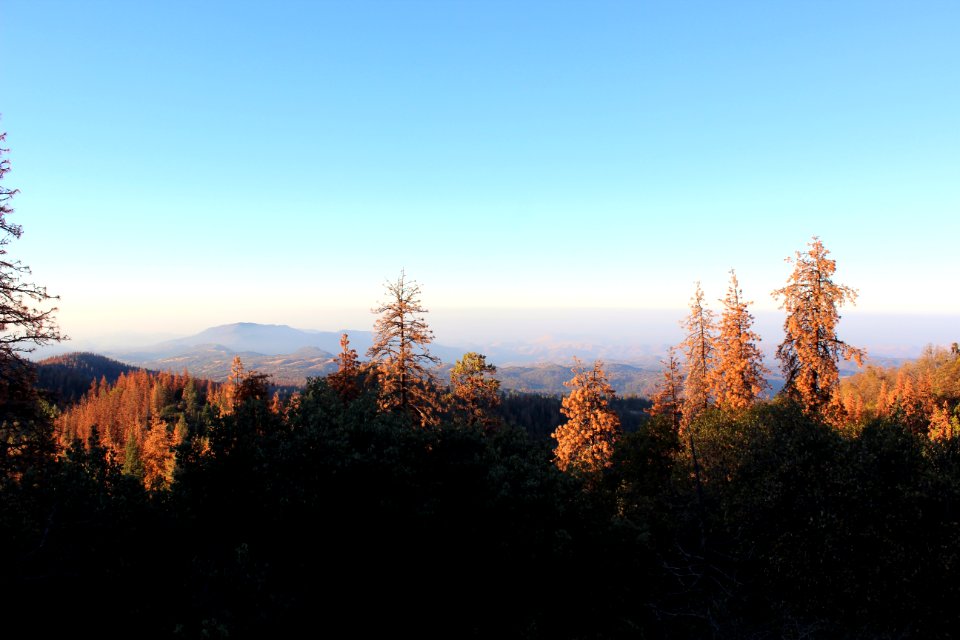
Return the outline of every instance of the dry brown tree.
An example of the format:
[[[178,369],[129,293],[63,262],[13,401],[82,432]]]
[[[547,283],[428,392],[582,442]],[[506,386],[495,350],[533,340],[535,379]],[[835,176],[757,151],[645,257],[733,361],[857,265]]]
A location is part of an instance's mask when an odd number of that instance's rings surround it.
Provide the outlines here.
[[[376,372],[379,384],[379,406],[382,411],[398,411],[408,415],[424,427],[438,423],[439,406],[437,389],[432,369],[440,363],[439,359],[429,353],[428,346],[433,341],[433,334],[422,315],[427,313],[420,300],[421,290],[416,281],[407,279],[403,270],[396,281],[386,283],[386,300],[371,312],[378,314],[374,329],[374,341],[367,353]]]
[[[777,354],[785,380],[784,393],[801,403],[807,412],[823,416],[831,404],[839,383],[838,363],[841,357],[861,364],[865,352],[838,339],[837,326],[840,319],[839,309],[845,302],[856,303],[857,291],[847,286],[835,283],[832,278],[836,270],[836,262],[828,257],[829,252],[818,237],[814,236],[806,253],[797,252],[795,258],[785,259],[795,266],[785,287],[774,291],[772,295],[783,300],[781,306],[787,315],[784,325],[785,339],[777,348]]]
[[[619,418],[609,405],[616,393],[609,383],[600,361],[596,361],[592,369],[586,371],[581,362],[575,358],[575,366],[571,369],[575,377],[564,384],[572,391],[562,399],[561,413],[569,420],[557,428],[551,436],[558,442],[555,451],[555,463],[561,470],[585,473],[595,473],[610,465],[614,445],[620,434],[621,426]]]

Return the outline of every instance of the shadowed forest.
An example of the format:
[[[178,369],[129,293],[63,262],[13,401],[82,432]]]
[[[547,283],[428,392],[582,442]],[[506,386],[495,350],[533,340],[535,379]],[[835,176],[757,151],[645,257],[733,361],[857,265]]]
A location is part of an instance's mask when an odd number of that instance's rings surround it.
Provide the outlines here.
[[[502,392],[495,367],[480,353],[466,353],[440,381],[419,285],[401,272],[374,311],[374,345],[361,357],[343,335],[337,371],[299,388],[278,387],[236,358],[230,379],[221,385],[183,373],[151,372],[96,357],[72,356],[40,368],[22,357],[33,346],[61,339],[47,290],[29,282],[30,271],[7,252],[22,230],[8,220],[14,190],[0,190],[0,287],[0,541],[5,555],[0,571],[5,630],[13,637],[56,633],[214,638],[294,635],[537,638],[950,637],[960,624],[956,575],[960,558],[960,349],[930,347],[922,357],[897,369],[870,368],[841,380],[837,363],[867,355],[839,338],[840,309],[857,291],[834,281],[836,265],[818,237],[796,255],[779,296],[786,319],[777,358],[786,386],[771,399],[749,307],[734,272],[719,315],[711,311],[698,284],[683,322],[686,338],[666,357],[658,390],[651,399],[617,397],[601,362],[574,363],[564,398]]]

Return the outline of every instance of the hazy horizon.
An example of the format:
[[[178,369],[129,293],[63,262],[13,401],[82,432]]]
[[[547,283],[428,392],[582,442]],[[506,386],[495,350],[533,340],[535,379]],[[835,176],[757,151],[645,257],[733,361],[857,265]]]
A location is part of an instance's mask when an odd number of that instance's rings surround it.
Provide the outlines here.
[[[683,338],[679,322],[686,314],[687,310],[575,309],[507,309],[487,310],[465,309],[436,309],[425,316],[435,335],[435,344],[479,351],[522,347],[564,354],[549,358],[550,362],[564,362],[575,356],[600,352],[610,361],[634,362],[641,358],[646,361],[660,357]],[[843,311],[839,329],[840,338],[853,345],[864,348],[875,358],[914,358],[928,345],[947,347],[960,339],[960,314],[888,314],[864,312],[853,309]],[[54,354],[86,350],[113,352],[149,347],[168,340],[190,336],[212,327],[235,323],[231,322],[200,326],[180,332],[109,332],[80,336],[73,340],[38,350],[32,357],[39,358]],[[278,324],[309,331],[372,331],[374,315],[368,310],[365,314],[358,312],[330,315],[311,324],[276,322],[254,324]],[[783,313],[778,311],[757,311],[755,327],[762,339],[760,344],[769,367],[776,368],[773,352],[782,337]],[[249,319],[239,319],[235,322],[253,322]]]
[[[860,290],[857,310],[879,313],[960,314],[960,297],[949,295],[960,276],[955,245],[960,229],[960,90],[957,4],[904,5],[851,2],[823,7],[749,3],[383,3],[56,3],[10,0],[3,5],[0,52],[5,64],[1,122],[12,167],[3,186],[18,189],[11,221],[25,228],[11,253],[33,269],[33,279],[60,296],[59,324],[72,336],[134,331],[177,334],[239,320],[317,326],[337,310],[353,310],[330,325],[357,325],[401,269],[423,285],[423,303],[433,310],[439,340],[454,334],[438,310],[445,308],[521,309],[532,317],[549,308],[683,309],[699,279],[711,301],[722,296],[732,267],[757,313],[778,307],[769,292],[784,285],[791,268],[783,262],[818,234],[837,262],[836,281]]]

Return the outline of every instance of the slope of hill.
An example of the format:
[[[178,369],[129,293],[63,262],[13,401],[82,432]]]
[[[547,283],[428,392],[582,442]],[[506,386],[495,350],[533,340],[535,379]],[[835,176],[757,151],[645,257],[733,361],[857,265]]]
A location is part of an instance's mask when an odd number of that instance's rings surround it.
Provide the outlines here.
[[[194,376],[220,382],[226,381],[230,373],[234,357],[239,356],[247,370],[255,370],[270,375],[274,384],[289,385],[302,385],[307,378],[326,375],[336,370],[337,366],[332,353],[313,347],[304,347],[288,354],[266,354],[249,351],[238,352],[221,345],[204,345],[176,355],[140,361],[147,368],[163,371],[179,372],[186,370]]]
[[[53,400],[59,404],[76,402],[88,390],[92,382],[104,378],[112,384],[122,374],[137,370],[139,368],[98,354],[82,352],[76,352],[47,358],[36,363],[38,387],[53,394]]]
[[[529,367],[513,366],[497,368],[503,389],[534,393],[565,394],[567,390],[564,383],[573,377],[569,366],[550,364],[543,364]],[[604,366],[612,386],[620,396],[634,395],[648,397],[652,394],[660,376],[658,371],[625,364],[609,363]]]

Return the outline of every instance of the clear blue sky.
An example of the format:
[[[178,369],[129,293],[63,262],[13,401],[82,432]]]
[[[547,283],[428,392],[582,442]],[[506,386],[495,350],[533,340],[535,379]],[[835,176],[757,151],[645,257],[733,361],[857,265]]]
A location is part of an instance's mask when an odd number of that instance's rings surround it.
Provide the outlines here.
[[[35,279],[62,296],[60,322],[74,338],[123,330],[186,332],[232,321],[276,322],[323,329],[370,323],[369,309],[381,298],[383,281],[404,267],[421,285],[430,308],[683,308],[699,278],[712,300],[721,297],[731,266],[758,309],[776,308],[769,294],[790,272],[782,260],[819,233],[839,263],[838,280],[860,289],[861,311],[960,314],[960,3],[954,2],[405,2],[59,2],[0,0],[0,111],[13,166],[3,186],[20,188],[15,218],[27,232],[12,250],[34,269]]]

